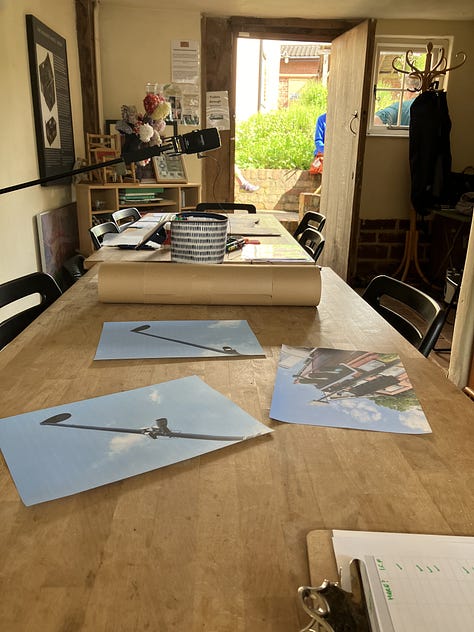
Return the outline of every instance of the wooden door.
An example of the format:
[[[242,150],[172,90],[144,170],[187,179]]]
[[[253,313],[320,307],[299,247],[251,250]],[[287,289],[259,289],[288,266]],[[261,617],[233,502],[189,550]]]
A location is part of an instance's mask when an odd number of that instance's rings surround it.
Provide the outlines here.
[[[354,274],[357,254],[358,230],[363,161],[370,93],[371,74],[374,46],[375,20],[370,20],[362,23],[336,38],[332,43],[330,74],[328,90],[328,105],[324,165],[322,180],[320,211],[328,217],[324,230],[326,239],[325,248],[320,259],[321,264],[330,267],[345,280],[350,280]]]

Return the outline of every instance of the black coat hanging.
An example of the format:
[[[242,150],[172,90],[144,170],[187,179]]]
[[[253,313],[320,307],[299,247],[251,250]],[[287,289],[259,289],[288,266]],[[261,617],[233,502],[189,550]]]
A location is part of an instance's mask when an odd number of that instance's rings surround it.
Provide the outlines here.
[[[420,94],[414,101],[410,109],[409,154],[409,159],[411,179],[411,201],[414,209],[419,215],[424,216],[430,213],[434,207],[444,202],[449,196],[449,188],[451,168],[451,157],[450,140],[451,122],[448,110],[446,91],[429,90]]]
[[[401,56],[395,57],[391,64],[394,70],[418,80],[418,89],[422,92],[413,102],[410,111],[410,127],[409,158],[411,178],[411,193],[410,226],[406,236],[405,249],[401,263],[394,276],[401,274],[401,279],[405,280],[408,274],[411,262],[415,264],[416,270],[423,281],[430,284],[420,268],[417,251],[418,241],[417,214],[424,216],[432,210],[434,205],[440,203],[449,190],[450,171],[451,167],[450,136],[451,122],[449,116],[445,92],[436,90],[438,78],[463,65],[467,57],[463,51],[456,54],[457,64],[449,68],[443,47],[433,60],[433,42],[428,42],[424,69],[418,68],[414,62],[413,50],[406,51],[404,64]]]

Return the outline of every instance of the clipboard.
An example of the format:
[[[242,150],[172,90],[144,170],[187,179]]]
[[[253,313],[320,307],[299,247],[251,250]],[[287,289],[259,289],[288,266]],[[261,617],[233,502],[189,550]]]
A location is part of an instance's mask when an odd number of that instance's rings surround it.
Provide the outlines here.
[[[330,632],[367,630],[371,632],[405,630],[450,629],[454,625],[463,630],[472,629],[472,583],[471,570],[474,566],[474,536],[342,530],[312,531],[307,536],[308,558],[312,587],[300,587],[299,592],[302,607],[312,620],[303,630],[310,632]],[[346,605],[365,605],[365,621],[344,623]]]
[[[311,619],[308,625],[299,632],[340,632],[347,629],[353,632],[372,632],[369,620],[367,602],[362,585],[361,570],[361,563],[358,559],[352,561],[350,566],[352,593],[344,592],[339,585],[339,577],[332,545],[332,530],[316,530],[308,533],[307,538],[307,551],[311,586],[303,586],[298,589],[298,596],[301,607]]]

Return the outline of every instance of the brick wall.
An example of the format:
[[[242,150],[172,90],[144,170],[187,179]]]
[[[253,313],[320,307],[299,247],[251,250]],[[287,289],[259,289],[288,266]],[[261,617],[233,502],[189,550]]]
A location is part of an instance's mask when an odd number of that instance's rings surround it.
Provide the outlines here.
[[[405,240],[409,225],[409,219],[366,219],[360,221],[357,256],[356,278],[351,280],[351,284],[358,287],[365,287],[370,279],[377,274],[384,274],[393,275],[401,263],[405,248]],[[418,260],[422,269],[427,269],[430,258],[431,234],[431,219],[425,218],[419,228]],[[413,262],[409,274],[415,274]]]
[[[260,187],[258,191],[251,193],[240,190],[236,180],[234,201],[244,203],[253,203],[258,209],[269,210],[291,211],[298,212],[299,194],[303,192],[312,192],[319,187],[321,180],[321,175],[311,175],[308,171],[294,170],[260,169],[241,169],[242,173],[248,181]]]

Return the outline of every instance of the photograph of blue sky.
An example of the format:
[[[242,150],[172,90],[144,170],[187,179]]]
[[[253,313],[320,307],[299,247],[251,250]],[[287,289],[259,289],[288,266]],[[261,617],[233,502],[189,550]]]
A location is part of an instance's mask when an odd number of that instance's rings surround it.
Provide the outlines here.
[[[394,354],[380,354],[372,352],[316,348],[299,348],[283,346],[281,352],[274,388],[270,412],[270,418],[283,422],[387,432],[414,434],[430,433],[431,429],[399,357]]]
[[[0,447],[20,496],[27,506],[73,494],[214,451],[240,441],[271,432],[268,428],[249,415],[227,398],[211,388],[195,375],[156,385],[36,411],[0,420]]]
[[[151,321],[129,322],[108,322],[104,323],[96,354],[95,360],[159,358],[184,358],[219,357],[224,358],[244,356],[264,356],[262,348],[246,320],[190,321]]]

